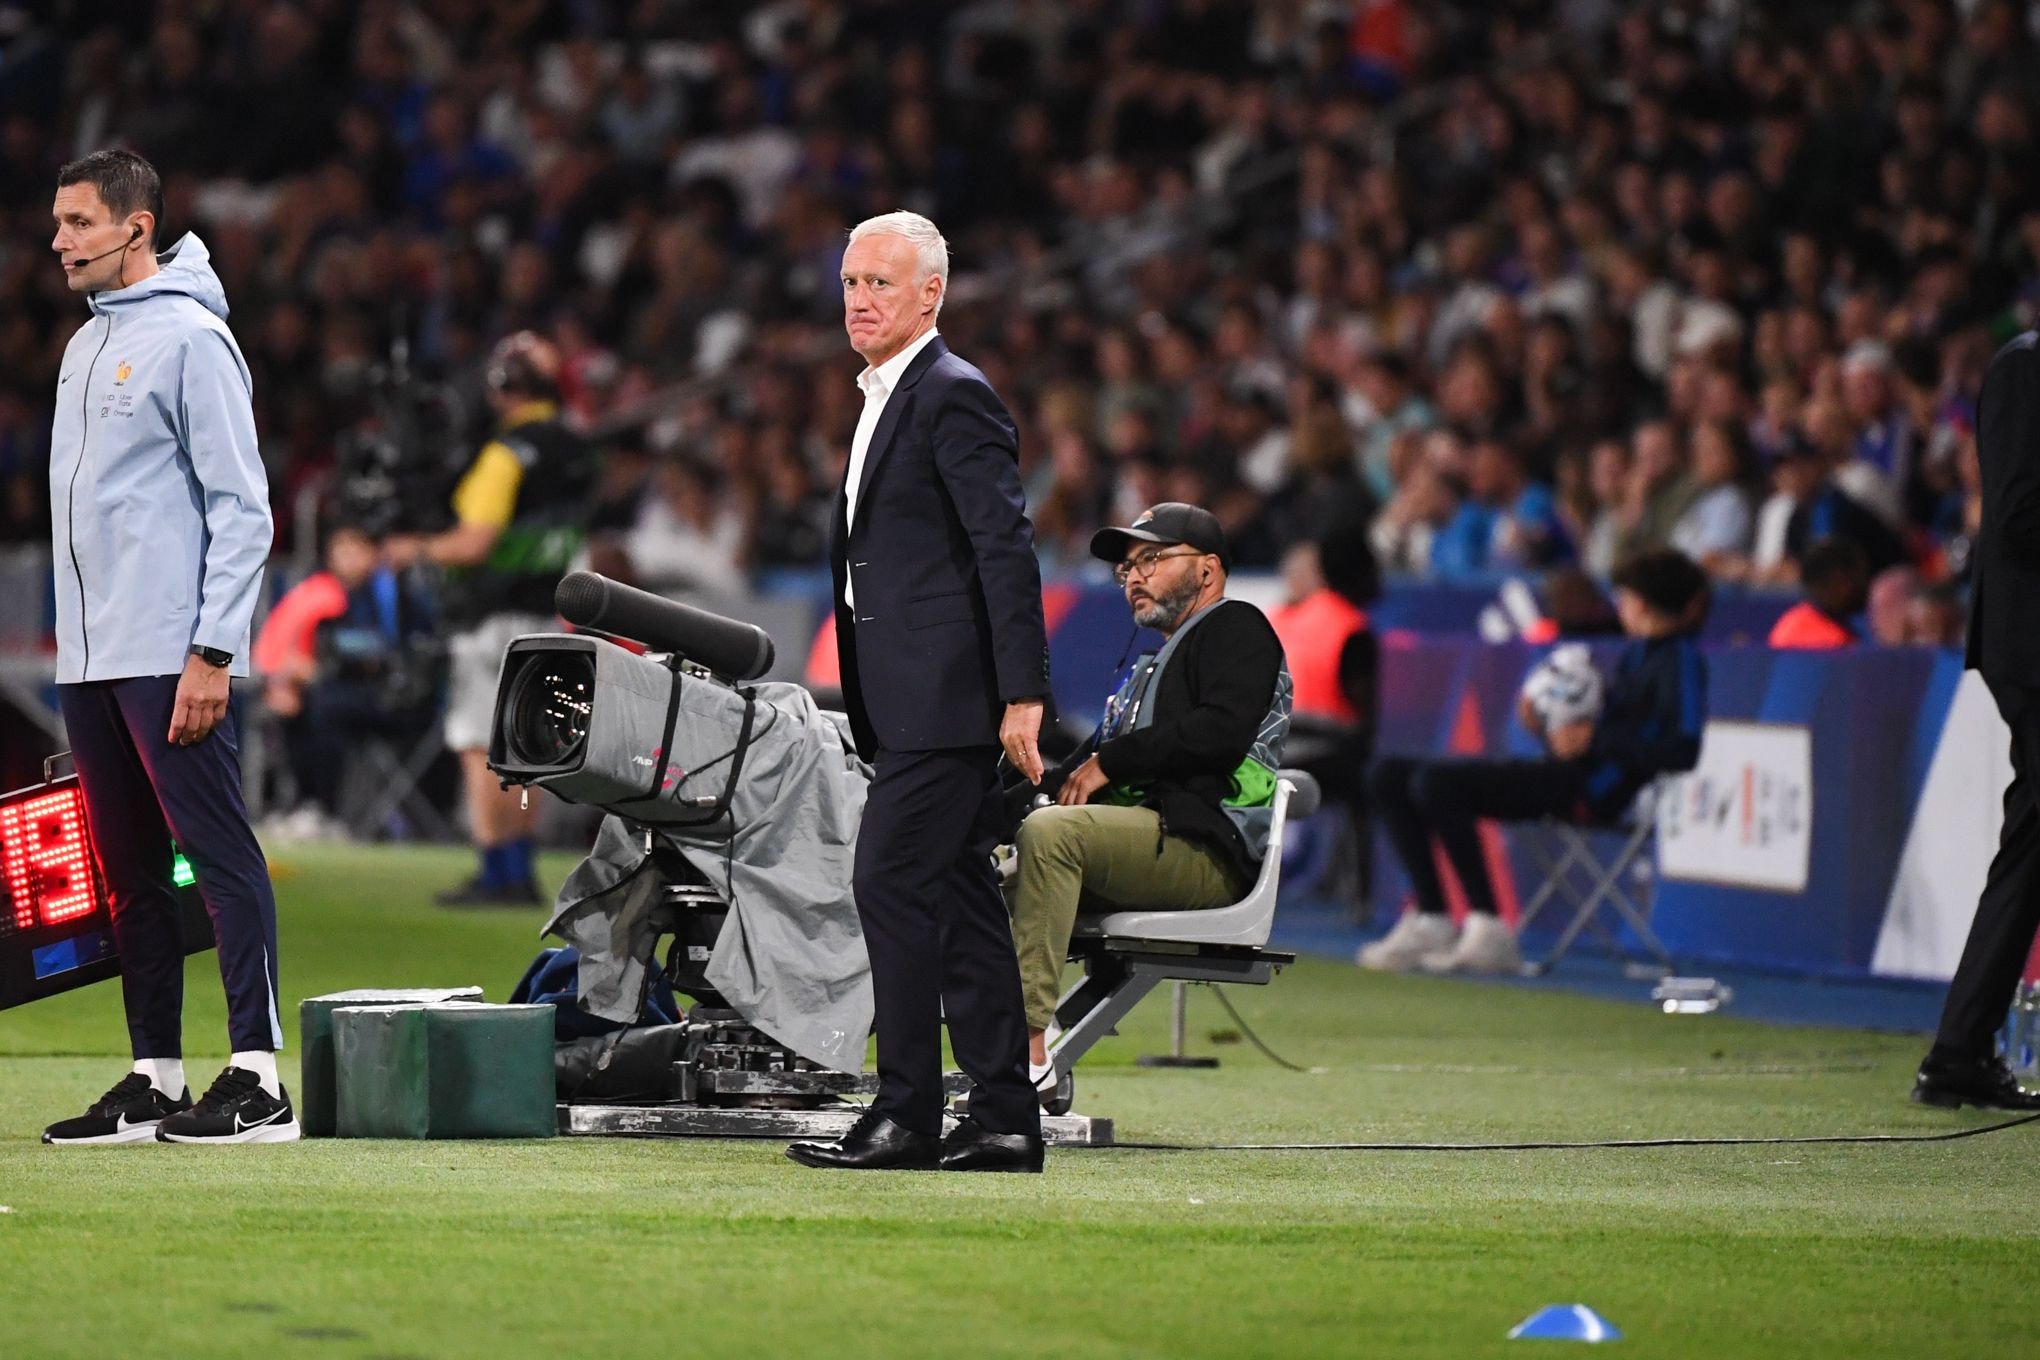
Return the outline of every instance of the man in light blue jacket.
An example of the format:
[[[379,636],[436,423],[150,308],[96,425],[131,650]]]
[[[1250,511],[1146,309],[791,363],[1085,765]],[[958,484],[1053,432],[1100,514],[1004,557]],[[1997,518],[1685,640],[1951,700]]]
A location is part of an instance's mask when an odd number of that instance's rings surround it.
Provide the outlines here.
[[[275,1053],[280,1047],[276,915],[267,869],[243,805],[234,719],[228,707],[229,675],[247,675],[250,625],[273,533],[267,486],[257,448],[249,371],[227,325],[225,295],[202,243],[189,234],[159,258],[155,238],[163,200],[156,170],[128,151],[100,151],[59,171],[52,244],[73,292],[85,295],[93,316],[73,337],[62,360],[50,454],[60,701],[112,910],[135,1068],[84,1113],[46,1128],[45,1143],[285,1142],[300,1135],[290,1102],[277,1077]],[[183,952],[172,843],[188,858],[212,922],[229,1006],[230,1065],[194,1106],[181,1067]]]

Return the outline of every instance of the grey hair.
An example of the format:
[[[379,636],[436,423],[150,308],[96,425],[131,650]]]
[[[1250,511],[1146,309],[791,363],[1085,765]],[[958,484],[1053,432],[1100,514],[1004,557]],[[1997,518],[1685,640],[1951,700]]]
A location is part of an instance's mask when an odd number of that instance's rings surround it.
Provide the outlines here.
[[[937,277],[942,285],[935,306],[937,316],[946,297],[949,272],[949,259],[947,242],[933,222],[921,214],[900,210],[865,219],[850,230],[848,241],[853,243],[869,235],[890,234],[904,238],[916,247],[919,278]]]

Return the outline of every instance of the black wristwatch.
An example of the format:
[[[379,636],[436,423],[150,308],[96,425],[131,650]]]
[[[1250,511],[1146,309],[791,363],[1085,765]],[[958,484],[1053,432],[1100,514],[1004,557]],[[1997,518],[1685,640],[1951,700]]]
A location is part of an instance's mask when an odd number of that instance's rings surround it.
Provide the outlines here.
[[[217,649],[193,644],[189,649],[190,655],[197,657],[216,668],[225,668],[231,664],[234,654]]]

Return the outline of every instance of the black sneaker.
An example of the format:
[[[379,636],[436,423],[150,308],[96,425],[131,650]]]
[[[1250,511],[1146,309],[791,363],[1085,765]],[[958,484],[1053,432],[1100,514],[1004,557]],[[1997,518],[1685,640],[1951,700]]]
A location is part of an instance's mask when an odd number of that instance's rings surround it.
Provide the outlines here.
[[[130,1071],[82,1115],[54,1123],[42,1132],[42,1142],[53,1145],[104,1145],[154,1141],[161,1119],[191,1109],[192,1103],[187,1089],[176,1101],[168,1098],[143,1074]]]
[[[279,1086],[280,1098],[268,1095],[255,1072],[229,1066],[193,1108],[163,1119],[155,1135],[161,1141],[179,1143],[279,1143],[299,1140],[301,1133],[285,1088]]]
[[[433,900],[437,905],[449,907],[523,907],[541,904],[542,899],[536,883],[530,880],[515,885],[489,884],[477,876],[455,887],[436,894]]]

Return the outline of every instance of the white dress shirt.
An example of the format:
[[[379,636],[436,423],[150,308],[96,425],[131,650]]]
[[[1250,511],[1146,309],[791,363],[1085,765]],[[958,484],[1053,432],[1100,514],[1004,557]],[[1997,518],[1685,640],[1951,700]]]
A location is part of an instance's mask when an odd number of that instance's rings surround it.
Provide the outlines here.
[[[866,457],[883,410],[905,371],[915,358],[940,332],[932,328],[878,367],[866,367],[855,381],[864,395],[864,404],[856,426],[845,480],[846,528],[853,526]],[[844,600],[854,610],[854,590],[846,563]]]

